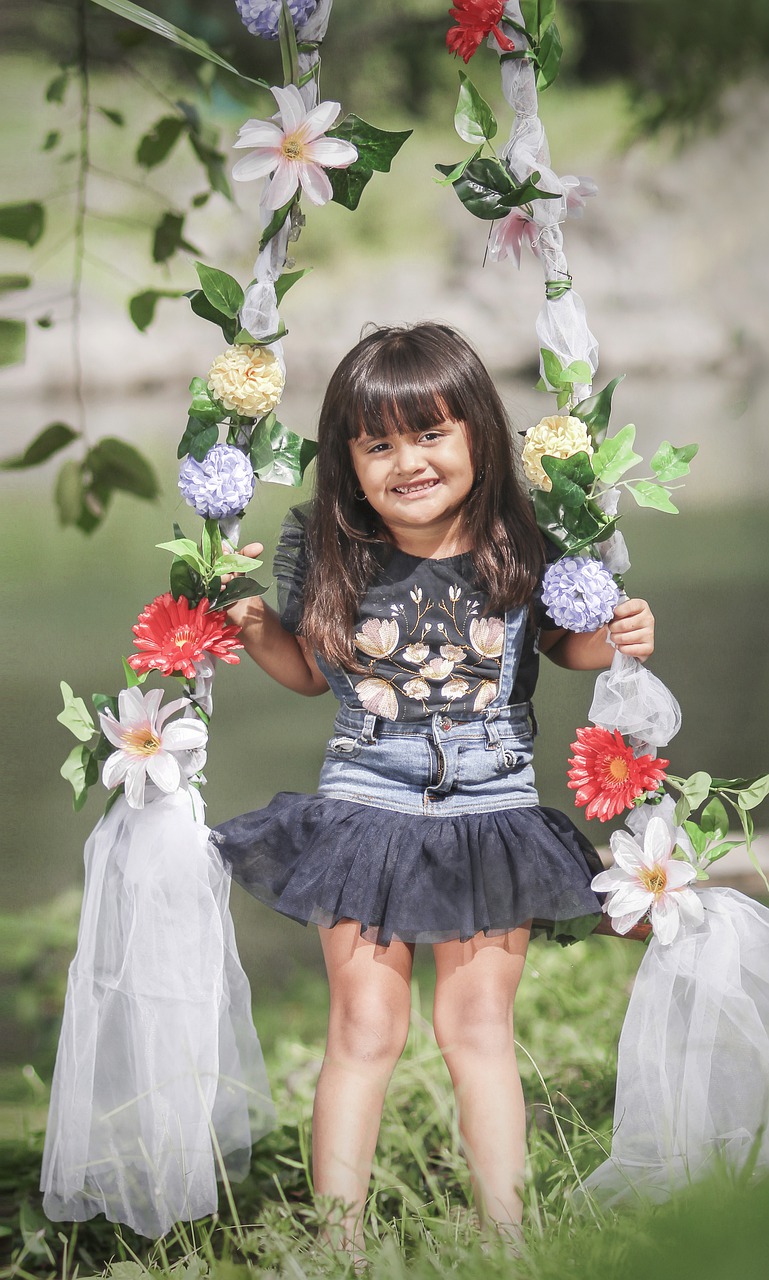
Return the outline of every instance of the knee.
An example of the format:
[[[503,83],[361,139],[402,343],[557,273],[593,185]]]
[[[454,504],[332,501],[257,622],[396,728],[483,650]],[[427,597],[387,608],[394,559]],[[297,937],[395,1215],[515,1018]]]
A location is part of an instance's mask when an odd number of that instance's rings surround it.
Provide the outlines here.
[[[343,996],[332,1001],[329,1023],[328,1048],[333,1056],[355,1061],[362,1065],[371,1064],[394,1064],[402,1053],[408,1034],[410,1008],[408,1004],[381,1003],[365,999],[354,999]]]
[[[506,994],[495,998],[494,992],[486,992],[470,1003],[458,1006],[439,998],[437,993],[434,1007],[433,1022],[437,1042],[444,1057],[448,1059],[453,1052],[470,1053],[483,1056],[494,1056],[511,1052],[514,1046],[512,1006]]]

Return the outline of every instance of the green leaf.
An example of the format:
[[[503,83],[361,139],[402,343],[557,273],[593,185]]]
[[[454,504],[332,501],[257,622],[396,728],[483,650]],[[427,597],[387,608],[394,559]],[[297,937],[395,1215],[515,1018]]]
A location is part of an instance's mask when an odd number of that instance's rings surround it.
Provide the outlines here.
[[[45,97],[48,102],[59,103],[63,101],[70,76],[69,69],[64,69],[53,78],[48,84],[46,88]]]
[[[707,860],[709,865],[723,857],[734,848],[743,844],[745,842],[738,840],[730,840],[711,847],[707,852]]]
[[[279,306],[286,293],[302,278],[312,271],[311,267],[289,272],[284,272],[275,283],[275,288],[277,303]]]
[[[154,319],[157,303],[162,298],[178,298],[186,295],[181,290],[160,290],[150,289],[135,295],[129,300],[129,315],[136,328],[141,332],[145,332]]]
[[[244,303],[244,293],[241,287],[233,277],[224,272],[197,261],[195,265],[202,289],[209,302],[220,312],[229,318],[237,317]]]
[[[714,797],[706,806],[700,818],[700,825],[703,831],[712,837],[722,839],[727,835],[729,828],[729,820],[727,812],[719,797]]]
[[[635,453],[632,447],[635,440],[636,430],[634,424],[627,424],[615,436],[605,439],[593,455],[592,464],[596,477],[609,486],[613,485],[625,472],[642,461],[641,455]]]
[[[125,118],[122,112],[102,106],[98,108],[100,112],[109,122],[118,127],[123,127],[125,124]]]
[[[175,601],[184,596],[189,602],[191,607],[195,607],[204,596],[202,577],[187,561],[177,557],[172,563],[170,573],[170,589]]]
[[[536,489],[531,496],[538,525],[542,532],[564,552],[576,553],[576,549],[591,545],[607,534],[607,526],[602,526],[589,511],[586,506],[566,507],[555,493]]]
[[[289,332],[285,325],[281,320],[278,328],[275,332],[260,338],[255,338],[245,329],[240,329],[234,339],[235,344],[267,346],[283,338]]]
[[[37,244],[43,234],[45,223],[45,209],[41,202],[31,201],[0,206],[0,237],[24,242],[31,247]]]
[[[126,688],[130,688],[142,685],[149,676],[149,670],[140,674],[135,671],[129,664],[125,657],[122,657],[122,663],[126,684]]]
[[[563,369],[561,376],[562,382],[569,385],[580,384],[586,384],[590,382],[592,378],[592,370],[587,362],[576,360]]]
[[[204,572],[207,567],[200,553],[196,543],[189,539],[174,539],[174,540],[156,545],[157,549],[162,549],[170,552],[176,557],[183,560],[197,572]]]
[[[572,416],[580,418],[587,426],[594,444],[598,445],[602,442],[608,429],[613,394],[617,386],[624,378],[624,374],[614,379],[604,388],[600,392],[576,405],[571,411]]]
[[[61,134],[59,130],[52,130],[47,133],[41,148],[42,152],[50,152],[57,146],[61,139]]]
[[[506,167],[497,160],[479,158],[468,163],[460,177],[452,185],[462,203],[475,216],[485,220],[493,220],[505,216],[510,210],[515,197],[516,187]],[[453,167],[438,164],[436,168],[447,176],[451,173]]]
[[[54,491],[54,498],[58,511],[60,522],[63,526],[78,525],[83,511],[84,487],[81,464],[73,459],[64,463],[58,474]]]
[[[96,485],[109,490],[118,490],[130,493],[140,498],[152,500],[159,496],[160,490],[154,471],[147,459],[136,449],[121,439],[104,437],[88,452],[85,464],[92,474]]]
[[[154,261],[160,263],[165,262],[181,248],[192,253],[199,252],[196,248],[183,238],[185,216],[168,211],[163,214],[154,231],[152,252]]]
[[[295,30],[292,16],[286,0],[282,0],[279,16],[278,30],[284,79],[284,85],[297,84],[300,78],[299,57]]]
[[[219,326],[227,342],[232,343],[239,326],[238,320],[229,316],[212,305],[201,288],[190,292],[185,295],[189,300],[193,313],[206,320]]]
[[[228,414],[224,407],[211,393],[205,380],[199,377],[194,377],[189,384],[189,389],[192,394],[192,399],[189,410],[189,415],[205,422],[217,423]]]
[[[560,459],[545,454],[542,458],[542,468],[552,481],[552,495],[566,511],[575,510],[585,505],[588,492],[595,478],[588,455],[584,452],[580,452],[566,459]]]
[[[26,321],[2,318],[0,322],[0,366],[5,367],[23,362],[25,357],[27,328]]]
[[[686,820],[683,825],[690,839],[696,854],[700,855],[704,853],[707,843],[707,837],[704,831],[701,830],[698,824],[690,820]]]
[[[541,348],[540,354],[544,375],[551,388],[556,388],[560,387],[563,381],[563,368],[559,359],[556,354],[549,349]]]
[[[373,170],[364,166],[354,164],[345,168],[329,169],[327,173],[332,187],[332,201],[352,211],[358,207],[362,193],[368,183],[373,176]]]
[[[543,90],[550,86],[558,76],[563,50],[562,44],[557,26],[553,23],[542,36],[537,52],[538,71],[537,76],[537,89]]]
[[[64,448],[81,434],[62,422],[57,422],[49,425],[28,445],[24,453],[0,463],[0,469],[8,470],[15,469],[22,469],[41,464],[57,452]]]
[[[692,807],[686,796],[682,794],[676,804],[674,811],[674,821],[677,826],[682,824],[691,812]]]
[[[92,694],[92,702],[98,714],[108,709],[113,714],[116,719],[119,719],[119,700],[117,696],[98,693]]]
[[[348,114],[337,127],[328,131],[328,136],[338,138],[352,143],[358,149],[358,159],[348,168],[364,168],[370,171],[389,172],[393,159],[413,131],[386,131],[373,126],[354,114]],[[334,171],[329,171],[329,178]]]
[[[21,274],[2,274],[0,277],[0,293],[3,294],[27,289],[31,286],[32,280],[30,276]]]
[[[516,186],[515,198],[511,201],[508,209],[526,204],[538,199],[559,199],[561,194],[540,189],[536,184],[542,179],[540,171],[534,171],[521,183]]]
[[[479,146],[472,154],[461,161],[453,167],[436,165],[435,167],[441,170],[446,176],[442,178],[438,178],[434,179],[437,185],[444,186],[453,185],[462,175],[469,164],[480,156],[484,146]]]
[[[201,553],[206,564],[213,565],[222,556],[222,539],[217,519],[205,519],[204,523],[201,542]],[[217,569],[218,573],[222,571]]]
[[[707,798],[712,782],[711,776],[703,770],[693,774],[683,782],[681,790],[693,811]]]
[[[75,746],[60,769],[60,775],[71,784],[74,793],[73,798],[73,807],[76,812],[82,808],[86,800],[89,787],[98,781],[98,768],[94,754],[86,746]]]
[[[472,145],[488,141],[495,137],[497,132],[497,121],[489,105],[465,72],[459,71],[460,87],[458,101],[454,117],[455,129],[461,138]]]
[[[652,470],[660,483],[669,482],[689,473],[691,461],[698,451],[698,444],[694,444],[677,448],[667,441],[663,441],[652,458],[650,464]]]
[[[667,490],[661,486],[648,481],[640,480],[627,482],[627,488],[639,506],[651,508],[673,514],[678,514],[678,509],[671,500]]]
[[[210,606],[212,610],[219,610],[227,607],[237,600],[262,595],[268,589],[251,578],[238,578],[227,584]]]
[[[217,423],[212,424],[194,417],[190,417],[185,431],[178,446],[177,456],[181,459],[189,454],[198,462],[202,462],[211,447],[218,442],[219,434],[219,428]]]
[[[181,116],[168,116],[156,121],[140,140],[136,154],[136,162],[146,169],[151,169],[166,159],[182,134],[188,128],[187,121]]]
[[[259,244],[259,252],[263,250],[276,233],[281,229],[289,215],[292,208],[297,201],[296,194],[287,203],[276,210],[262,233]],[[333,169],[326,174],[333,181],[334,176],[344,171]]]
[[[252,441],[251,456],[255,472],[261,481],[299,487],[307,467],[317,452],[317,442],[302,437],[286,428],[271,414],[263,423]],[[264,456],[266,452],[265,444],[268,439],[272,458],[262,465],[259,455]],[[254,465],[254,456],[260,465]]]
[[[204,168],[211,188],[222,195],[228,200],[232,201],[232,193],[225,169],[226,159],[215,147],[204,140],[198,133],[191,131],[189,136],[192,149]],[[207,199],[207,193],[202,197],[196,197],[192,204],[198,201],[197,207]]]
[[[219,55],[203,40],[193,37],[183,30],[175,26],[129,0],[92,0],[92,2],[170,41],[179,47],[221,67],[242,79],[264,88],[269,88],[269,84],[264,80],[245,75]]]
[[[57,721],[70,731],[79,741],[86,742],[95,734],[96,728],[85,703],[81,698],[75,696],[71,687],[66,682],[60,681],[60,688],[64,703],[64,708],[56,717]]]
[[[758,806],[766,797],[769,792],[769,774],[758,779],[749,787],[739,792],[737,799],[737,803],[742,810],[749,810]]]

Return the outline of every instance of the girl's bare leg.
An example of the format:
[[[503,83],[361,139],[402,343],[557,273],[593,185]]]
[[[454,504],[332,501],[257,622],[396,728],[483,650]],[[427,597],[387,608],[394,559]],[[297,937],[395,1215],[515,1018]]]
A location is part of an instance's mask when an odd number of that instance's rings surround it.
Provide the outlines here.
[[[410,1013],[410,983],[414,947],[394,940],[386,948],[361,939],[359,921],[343,920],[330,929],[319,928],[330,988],[330,1008],[327,1046],[315,1096],[312,1147],[315,1196],[331,1197],[343,1205],[333,1217],[334,1229],[325,1232],[325,1241],[359,1255],[363,1240],[362,1219],[387,1085],[407,1038]]]
[[[486,938],[482,933],[466,942],[452,941],[434,945],[436,972],[434,1026],[437,1039],[451,1076],[457,1099],[460,1129],[481,1219],[512,1240],[519,1239],[525,1166],[525,1111],[513,1040],[513,1002],[523,969],[530,932],[530,923],[503,936]]]

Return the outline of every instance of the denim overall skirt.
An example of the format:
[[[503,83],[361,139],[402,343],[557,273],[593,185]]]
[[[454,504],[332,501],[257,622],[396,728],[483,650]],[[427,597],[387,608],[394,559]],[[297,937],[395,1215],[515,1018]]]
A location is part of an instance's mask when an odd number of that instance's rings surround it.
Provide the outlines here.
[[[591,932],[599,921],[602,902],[590,888],[591,878],[603,869],[595,849],[562,812],[539,806],[532,763],[535,724],[531,704],[508,705],[520,658],[527,611],[523,606],[507,612],[498,694],[485,710],[468,719],[456,720],[439,712],[416,722],[390,721],[356,704],[355,685],[346,672],[317,661],[340,705],[314,796],[280,792],[267,807],[220,824],[211,836],[233,878],[261,901],[299,922],[331,927],[342,919],[358,920],[364,938],[385,946],[394,938],[408,943],[465,940],[479,933],[498,936],[531,920],[534,929],[567,944]]]

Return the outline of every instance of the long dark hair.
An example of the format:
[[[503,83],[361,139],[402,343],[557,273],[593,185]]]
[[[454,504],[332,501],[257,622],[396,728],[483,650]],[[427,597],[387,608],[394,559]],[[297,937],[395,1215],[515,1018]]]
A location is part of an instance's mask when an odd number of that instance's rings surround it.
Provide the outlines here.
[[[355,499],[357,481],[348,443],[364,433],[374,437],[427,431],[448,418],[466,425],[475,481],[462,510],[479,586],[488,594],[488,610],[498,611],[529,602],[544,560],[543,545],[526,492],[518,477],[509,424],[501,401],[487,370],[472,347],[454,330],[439,323],[423,323],[410,327],[384,327],[368,333],[343,359],[331,377],[320,414],[315,497],[308,527],[308,559],[302,630],[310,644],[329,664],[363,670],[354,654],[353,632],[359,604],[381,560],[381,543],[389,531],[376,527],[376,516],[368,504]]]

